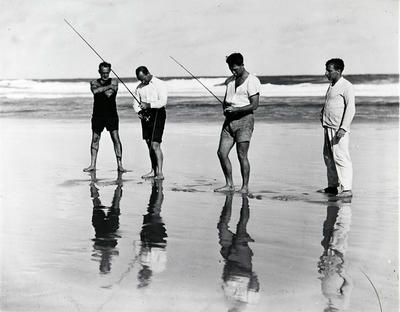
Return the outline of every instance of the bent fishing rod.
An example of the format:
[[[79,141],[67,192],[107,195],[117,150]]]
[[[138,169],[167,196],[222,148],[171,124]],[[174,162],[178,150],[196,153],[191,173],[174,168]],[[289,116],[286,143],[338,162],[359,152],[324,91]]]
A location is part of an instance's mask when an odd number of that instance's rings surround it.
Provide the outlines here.
[[[104,62],[106,61],[101,57],[101,56],[88,42],[70,23],[64,18],[64,20],[68,26],[70,26],[73,31],[82,39],[97,56]],[[140,102],[127,86],[122,80],[111,67],[110,69],[111,71],[116,77],[124,86],[136,101],[140,104],[141,104]]]
[[[206,86],[196,77],[187,69],[179,62],[174,58],[171,56],[169,56],[171,59],[181,67],[188,73],[197,81],[212,95],[222,104],[224,103]]]

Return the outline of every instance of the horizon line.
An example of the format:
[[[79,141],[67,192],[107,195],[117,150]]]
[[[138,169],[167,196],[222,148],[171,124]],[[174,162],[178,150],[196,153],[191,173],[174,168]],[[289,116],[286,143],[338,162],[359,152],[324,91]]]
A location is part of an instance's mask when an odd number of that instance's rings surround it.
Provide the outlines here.
[[[68,77],[70,78],[64,77],[60,77],[56,78],[0,78],[0,80],[59,80],[79,80],[94,79],[97,77]],[[279,74],[273,75],[255,74],[256,76],[261,77],[324,77],[324,74]],[[377,76],[388,75],[399,76],[400,73],[362,73],[364,74],[356,73],[352,73],[348,74],[343,74],[343,76],[372,76],[376,75]],[[159,75],[155,75],[156,77],[161,78],[188,78],[193,79],[193,77],[186,75],[164,75],[166,76]],[[229,77],[229,75],[198,75],[195,77],[202,78],[216,78]],[[120,76],[121,79],[132,79],[137,80],[137,78],[133,76]]]

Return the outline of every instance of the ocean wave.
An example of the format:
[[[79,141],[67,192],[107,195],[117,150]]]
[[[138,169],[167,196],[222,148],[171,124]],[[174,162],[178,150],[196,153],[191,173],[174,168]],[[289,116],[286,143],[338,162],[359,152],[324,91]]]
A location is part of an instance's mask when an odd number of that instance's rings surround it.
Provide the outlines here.
[[[86,81],[81,79],[77,81],[71,80],[0,80],[0,98],[12,99],[35,98],[63,98],[92,97],[89,84],[90,78]],[[327,88],[327,83],[307,83],[283,84],[263,83],[261,87],[261,96],[268,97],[297,97],[324,96]],[[363,79],[363,83],[354,84],[356,96],[376,96],[380,97],[399,96],[399,84],[386,78],[379,82],[372,80]],[[194,79],[182,78],[171,78],[164,81],[166,81],[170,96],[185,97],[191,97],[208,96],[211,94]],[[225,92],[224,82],[226,77],[216,77],[212,78],[198,78],[206,86],[216,95],[222,98]],[[119,86],[119,96],[131,96],[121,83]],[[136,81],[130,81],[125,84],[133,92],[138,84]]]

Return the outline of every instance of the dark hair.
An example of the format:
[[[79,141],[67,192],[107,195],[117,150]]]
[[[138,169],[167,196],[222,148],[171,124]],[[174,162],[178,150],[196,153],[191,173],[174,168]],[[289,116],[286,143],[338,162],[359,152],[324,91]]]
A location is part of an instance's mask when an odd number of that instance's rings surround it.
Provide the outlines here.
[[[244,60],[242,54],[240,53],[233,53],[226,58],[226,62],[229,66],[238,65],[243,65]]]
[[[111,64],[103,61],[103,62],[99,64],[99,71],[101,67],[104,67],[112,69],[111,68]]]
[[[342,59],[338,58],[334,58],[329,60],[328,60],[325,65],[326,67],[332,64],[336,70],[340,70],[342,73],[344,69],[344,63]]]
[[[149,73],[149,71],[146,66],[140,66],[136,68],[136,75],[137,77],[140,72],[142,72],[144,75],[148,75]]]

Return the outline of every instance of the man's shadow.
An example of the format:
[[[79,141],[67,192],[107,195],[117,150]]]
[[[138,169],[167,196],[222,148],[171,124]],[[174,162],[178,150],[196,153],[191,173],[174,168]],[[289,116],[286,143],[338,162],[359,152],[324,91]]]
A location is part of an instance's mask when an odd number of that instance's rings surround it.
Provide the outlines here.
[[[321,289],[322,293],[327,300],[327,305],[323,312],[336,311],[344,311],[349,305],[350,298],[353,287],[352,279],[348,272],[348,265],[345,259],[345,255],[348,245],[348,234],[350,230],[352,214],[351,211],[351,199],[341,199],[343,200],[329,201],[327,209],[327,216],[323,226],[323,239],[320,244],[325,248],[318,263],[318,272],[322,275],[320,276],[321,284]]]
[[[138,288],[142,288],[148,286],[152,280],[153,273],[159,273],[165,270],[167,261],[166,247],[167,243],[166,239],[167,235],[165,225],[161,216],[161,209],[164,198],[163,189],[163,180],[154,180],[152,183],[152,190],[147,209],[147,213],[143,217],[143,226],[140,234],[141,244],[139,254],[139,262],[141,267],[138,273]]]
[[[122,193],[122,173],[119,171],[116,181],[116,187],[112,201],[111,206],[105,206],[101,203],[99,191],[95,184],[97,181],[95,171],[91,173],[90,193],[93,203],[92,224],[95,231],[95,236],[92,240],[94,243],[92,257],[94,261],[99,262],[99,270],[101,274],[108,274],[111,270],[112,257],[120,254],[116,247],[118,243],[118,238],[121,238],[117,233],[119,226],[120,204]]]
[[[219,244],[222,246],[220,252],[225,262],[222,275],[222,287],[229,306],[229,311],[242,311],[248,303],[254,304],[258,302],[260,286],[257,275],[253,272],[252,261],[253,254],[252,250],[249,246],[249,242],[255,242],[247,232],[247,225],[250,215],[248,196],[242,196],[242,206],[240,212],[240,218],[236,227],[236,233],[234,233],[228,228],[232,213],[232,206],[233,194],[227,194],[217,227],[218,228]]]

